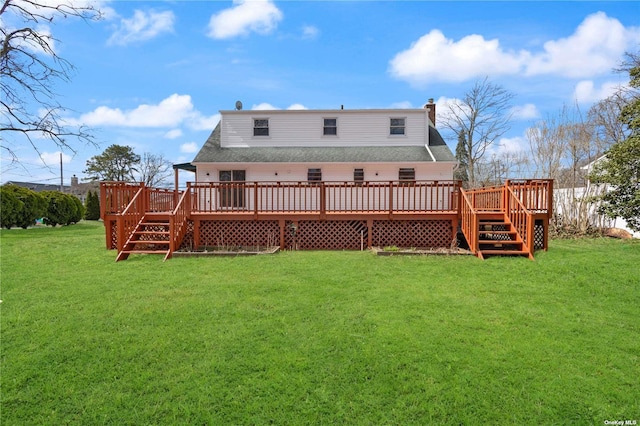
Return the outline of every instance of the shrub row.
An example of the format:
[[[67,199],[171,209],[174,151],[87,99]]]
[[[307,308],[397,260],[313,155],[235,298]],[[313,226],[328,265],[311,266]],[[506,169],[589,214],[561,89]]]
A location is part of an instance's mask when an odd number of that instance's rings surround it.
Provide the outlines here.
[[[5,185],[0,187],[0,226],[5,228],[18,227],[26,228],[35,224],[38,219],[42,218],[44,224],[52,226],[73,224],[79,222],[85,215],[85,211],[89,213],[86,218],[92,220],[99,220],[99,202],[97,194],[91,194],[87,201],[89,209],[85,209],[81,201],[75,196],[55,191],[45,191],[38,193],[27,188],[14,185]]]

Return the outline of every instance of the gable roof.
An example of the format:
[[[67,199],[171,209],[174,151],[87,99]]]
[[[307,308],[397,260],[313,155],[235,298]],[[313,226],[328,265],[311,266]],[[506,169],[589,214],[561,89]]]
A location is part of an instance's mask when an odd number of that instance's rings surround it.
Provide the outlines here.
[[[437,130],[430,125],[429,130],[429,149],[433,155],[433,158],[424,146],[354,147],[278,147],[224,148],[220,146],[220,122],[218,124],[192,162],[197,163],[219,162],[224,163],[237,163],[276,162],[280,163],[297,162],[329,163],[334,162],[346,163],[375,162],[431,162],[435,161],[442,162],[454,162],[455,158]]]
[[[4,185],[13,185],[29,189],[35,192],[48,191],[60,191],[60,184],[48,184],[27,182],[13,181],[7,181]],[[62,189],[67,190],[71,187],[64,185]]]

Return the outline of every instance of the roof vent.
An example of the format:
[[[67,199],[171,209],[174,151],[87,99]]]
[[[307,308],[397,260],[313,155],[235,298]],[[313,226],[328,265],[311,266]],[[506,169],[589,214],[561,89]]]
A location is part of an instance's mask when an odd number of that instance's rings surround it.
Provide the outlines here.
[[[237,111],[242,110],[243,106],[242,102],[239,99],[237,102],[236,100],[235,107]]]

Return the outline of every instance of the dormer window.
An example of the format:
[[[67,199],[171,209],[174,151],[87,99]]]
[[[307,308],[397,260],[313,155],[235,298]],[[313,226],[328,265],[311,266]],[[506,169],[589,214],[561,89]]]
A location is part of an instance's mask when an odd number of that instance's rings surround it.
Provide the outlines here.
[[[269,120],[267,119],[254,119],[254,130],[253,135],[256,136],[269,136]]]
[[[405,118],[391,118],[390,121],[390,135],[405,135]]]
[[[336,136],[337,134],[337,119],[335,118],[324,118],[323,121],[323,135],[328,136]]]

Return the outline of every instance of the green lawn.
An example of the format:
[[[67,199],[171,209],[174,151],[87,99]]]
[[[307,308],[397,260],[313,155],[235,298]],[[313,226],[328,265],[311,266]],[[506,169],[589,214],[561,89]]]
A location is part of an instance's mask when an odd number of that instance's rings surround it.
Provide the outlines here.
[[[43,424],[116,425],[196,424],[355,424],[378,425],[441,424],[604,424],[605,420],[640,420],[640,241],[608,240],[552,241],[549,252],[539,252],[533,262],[523,258],[494,258],[484,261],[471,257],[377,257],[367,252],[283,252],[275,255],[231,258],[177,258],[163,263],[160,256],[136,256],[115,264],[116,252],[105,250],[102,224],[82,223],[72,227],[1,230],[1,424],[6,425]]]

